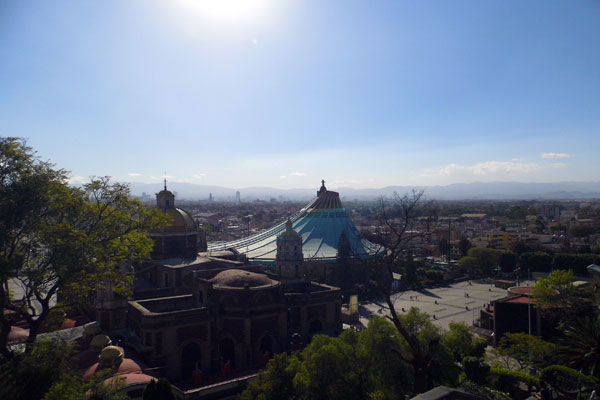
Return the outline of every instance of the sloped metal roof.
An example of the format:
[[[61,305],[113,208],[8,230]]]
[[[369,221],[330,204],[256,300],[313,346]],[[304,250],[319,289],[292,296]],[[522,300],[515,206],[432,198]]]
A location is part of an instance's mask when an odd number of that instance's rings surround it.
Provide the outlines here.
[[[349,242],[352,255],[363,259],[373,256],[378,252],[379,247],[362,237],[349,217],[340,200],[337,192],[326,190],[323,185],[316,198],[290,218],[293,229],[299,233],[302,238],[303,246],[303,255],[305,260],[315,260],[336,261],[338,246],[341,234],[344,233]],[[271,264],[275,263],[277,246],[276,241],[278,235],[285,231],[286,220],[264,231],[249,237],[233,241],[212,243],[208,245],[208,251],[220,251],[230,248],[235,248],[238,252],[246,254],[251,263]]]

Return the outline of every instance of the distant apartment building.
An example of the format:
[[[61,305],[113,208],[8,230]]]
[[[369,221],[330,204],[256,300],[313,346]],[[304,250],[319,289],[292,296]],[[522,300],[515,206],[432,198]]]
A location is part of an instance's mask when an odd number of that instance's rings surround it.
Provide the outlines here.
[[[505,232],[501,231],[499,232],[490,232],[487,237],[488,241],[488,246],[493,248],[500,249],[509,249],[512,244],[518,240],[518,234],[514,232]]]

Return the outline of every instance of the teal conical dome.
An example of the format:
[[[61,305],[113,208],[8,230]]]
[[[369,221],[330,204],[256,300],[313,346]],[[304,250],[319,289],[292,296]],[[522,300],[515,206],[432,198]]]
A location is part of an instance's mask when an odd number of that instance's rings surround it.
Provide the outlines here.
[[[302,252],[305,260],[314,260],[335,261],[337,256],[340,237],[343,232],[350,246],[350,255],[363,259],[371,257],[378,252],[379,247],[362,237],[349,217],[340,200],[339,193],[327,190],[323,182],[316,198],[288,219],[262,232],[249,237],[229,242],[221,242],[209,244],[208,251],[220,251],[230,248],[234,248],[240,253],[246,254],[251,263],[270,264],[275,263],[277,248],[277,237],[288,232],[292,229],[302,237]]]

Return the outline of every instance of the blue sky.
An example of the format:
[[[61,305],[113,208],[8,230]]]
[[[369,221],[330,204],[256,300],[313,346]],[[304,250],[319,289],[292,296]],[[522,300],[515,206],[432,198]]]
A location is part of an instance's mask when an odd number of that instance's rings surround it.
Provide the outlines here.
[[[228,186],[317,187],[323,177],[330,187],[381,187],[389,185],[443,185],[458,182],[493,181],[552,182],[569,180],[599,181],[600,166],[600,1],[551,2],[545,1],[272,1],[268,0],[60,1],[3,1],[0,10],[0,136],[24,136],[41,156],[70,171],[73,182],[107,174],[120,181],[158,182],[166,172],[170,180]]]

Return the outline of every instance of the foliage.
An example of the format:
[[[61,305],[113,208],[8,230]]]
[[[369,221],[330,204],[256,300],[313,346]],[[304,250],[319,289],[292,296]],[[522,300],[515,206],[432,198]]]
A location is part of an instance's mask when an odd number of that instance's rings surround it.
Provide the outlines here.
[[[573,270],[575,274],[582,275],[586,275],[587,273],[586,267],[594,262],[595,258],[593,254],[579,254],[559,253],[554,255],[553,263],[555,269],[562,269],[566,270],[571,269]]]
[[[517,265],[517,259],[516,254],[511,251],[502,251],[500,254],[499,265],[502,272],[509,273],[513,272]]]
[[[124,378],[114,375],[113,370],[108,369],[96,373],[92,377],[89,383],[83,383],[79,378],[72,375],[68,375],[56,383],[44,396],[44,400],[128,400],[129,398],[123,390],[124,384]]]
[[[499,265],[501,260],[502,251],[490,248],[470,248],[467,253],[467,256],[463,257],[459,260],[459,266],[473,276],[480,277],[490,275],[495,267]]]
[[[148,257],[152,249],[152,242],[145,234],[145,229],[155,226],[163,221],[159,212],[145,208],[136,200],[130,199],[128,186],[120,184],[110,184],[108,178],[95,179],[80,189],[68,186],[65,171],[54,169],[53,165],[39,160],[33,151],[21,140],[14,138],[0,138],[0,309],[14,310],[18,318],[26,320],[31,328],[27,343],[30,350],[44,320],[52,310],[86,306],[96,290],[109,288],[121,294],[127,294],[133,276],[128,272],[115,267],[119,265],[134,263]],[[7,357],[11,356],[7,346],[7,336],[13,322],[1,314],[0,319],[0,353]],[[22,293],[7,293],[9,279],[23,287]],[[59,303],[53,305],[60,290]]]
[[[143,393],[143,400],[175,400],[175,396],[172,390],[171,385],[166,378],[161,378],[157,381],[153,379],[146,386]]]
[[[485,382],[489,374],[490,370],[490,366],[484,363],[483,360],[477,357],[469,356],[465,356],[462,361],[466,377],[473,382],[481,384]]]
[[[518,256],[519,256],[524,253],[530,252],[534,252],[535,250],[531,245],[523,241],[517,240],[519,241],[513,242],[510,246],[510,250]]]
[[[516,364],[519,370],[535,367],[543,367],[547,365],[548,361],[552,356],[556,350],[556,346],[552,343],[545,341],[538,337],[524,333],[506,333],[500,340],[499,346],[495,349],[495,353],[504,359],[504,364],[508,369]]]
[[[448,255],[450,253],[451,247],[451,246],[448,240],[444,238],[441,238],[438,243],[438,247],[440,254],[444,255]]]
[[[473,276],[481,274],[479,267],[478,260],[474,257],[466,256],[461,258],[458,262],[459,267],[466,272]]]
[[[285,353],[281,353],[275,355],[269,362],[266,369],[258,375],[257,379],[249,384],[247,388],[242,394],[242,400],[249,400],[253,399],[262,400],[291,399],[295,398],[294,385],[293,379],[296,373],[296,368],[299,363],[298,359],[295,355],[289,356]]]
[[[4,382],[0,387],[0,398],[36,399],[43,397],[44,393],[56,382],[70,372],[68,362],[73,353],[70,346],[60,340],[39,340],[32,348],[30,352],[17,354],[9,360],[5,360],[1,367]]]
[[[436,219],[437,211],[431,204],[422,202],[423,191],[412,190],[412,193],[401,196],[395,194],[391,202],[384,198],[380,199],[379,216],[383,233],[380,241],[382,258],[372,265],[375,273],[375,281],[384,297],[390,312],[390,319],[406,345],[404,351],[409,353],[407,357],[399,351],[398,356],[410,365],[413,371],[414,381],[412,389],[414,393],[420,393],[426,391],[432,381],[431,377],[421,372],[435,369],[437,349],[439,344],[439,336],[420,336],[406,326],[404,321],[397,313],[391,297],[392,291],[392,275],[398,264],[414,246],[416,241],[426,238],[431,230],[431,224]],[[423,337],[428,342],[424,347],[422,341]]]
[[[577,287],[573,283],[574,279],[574,275],[572,270],[567,271],[563,270],[554,270],[547,278],[539,279],[532,289],[532,296],[549,320],[557,321],[564,325],[568,325],[571,321],[579,316],[591,312],[591,303],[593,294],[589,289]]]
[[[477,264],[477,270],[479,275],[483,276],[491,274],[492,270],[499,264],[501,251],[495,249],[487,248],[471,248],[468,252],[468,256],[476,258]]]
[[[466,256],[468,251],[472,246],[471,242],[465,237],[461,237],[458,244],[459,252],[462,257]]]
[[[519,256],[518,263],[522,271],[529,269],[536,272],[547,272],[551,270],[552,266],[552,257],[548,253],[542,252],[527,252],[523,253]]]
[[[562,331],[563,335],[558,341],[559,346],[555,355],[555,360],[561,364],[575,369],[584,374],[600,378],[600,317],[594,318],[587,316],[581,316],[568,324]]]
[[[113,379],[113,384],[105,386],[104,381],[112,376],[112,370],[107,370],[95,375],[91,382],[86,384],[77,376],[78,372],[72,369],[70,362],[73,356],[73,348],[63,341],[51,339],[38,340],[31,348],[29,352],[15,354],[10,360],[0,359],[0,398],[4,399],[37,400],[42,398],[46,400],[85,400],[89,399],[102,400],[123,400],[127,398],[125,394],[119,391],[123,385],[118,379]]]
[[[283,354],[275,356],[255,381],[251,383],[242,395],[243,400],[258,399],[264,400],[285,398],[290,399],[395,399],[411,393],[413,389],[414,379],[410,348],[393,324],[381,317],[375,317],[370,320],[368,328],[358,333],[346,331],[336,338],[317,335],[305,349],[290,356]],[[432,358],[432,368],[419,372],[424,374],[430,386],[445,384],[454,385],[457,379],[458,369],[451,356],[451,352],[441,346],[436,346]],[[433,325],[427,315],[413,309],[407,315],[402,317],[402,321],[419,339],[424,352],[435,336],[439,342],[442,331]]]
[[[518,371],[502,368],[491,368],[490,373],[492,376],[492,380],[494,383],[494,387],[503,391],[511,391],[511,389],[519,383],[524,383],[530,387],[533,386],[539,387],[540,383],[539,377],[528,374],[522,371]]]
[[[481,339],[474,339],[473,335],[465,322],[450,322],[449,327],[449,331],[444,334],[442,338],[442,345],[453,355],[455,362],[461,362],[464,357],[471,357],[482,358],[485,352],[486,341]]]
[[[435,282],[441,282],[444,280],[444,276],[443,272],[436,270],[430,269],[426,271],[426,278]]]
[[[593,377],[585,375],[578,371],[568,367],[560,365],[551,365],[542,370],[539,376],[540,381],[546,383],[563,393],[572,393],[580,390],[582,386],[591,386],[593,387],[598,384],[598,380]]]
[[[569,234],[575,237],[579,238],[583,238],[595,233],[595,229],[591,226],[583,225],[576,225],[569,229]]]

